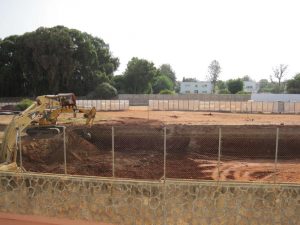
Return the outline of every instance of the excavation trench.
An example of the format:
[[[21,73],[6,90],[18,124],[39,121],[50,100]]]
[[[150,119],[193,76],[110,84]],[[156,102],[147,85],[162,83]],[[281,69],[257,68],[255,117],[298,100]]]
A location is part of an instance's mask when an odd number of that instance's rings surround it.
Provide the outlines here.
[[[274,174],[274,165],[276,145],[276,126],[210,126],[168,125],[166,129],[166,175],[170,178],[200,179],[211,180],[232,180],[251,181],[255,180],[272,181]],[[164,173],[164,128],[162,124],[154,122],[141,122],[137,124],[123,124],[119,123],[107,124],[97,124],[90,128],[83,126],[67,126],[66,133],[67,155],[67,173],[72,174],[89,175],[109,177],[113,176],[113,155],[112,151],[114,147],[114,159],[115,177],[124,178],[153,179],[157,180],[162,178]],[[29,171],[53,173],[64,173],[63,133],[52,138],[42,139],[24,136],[22,140],[23,164],[25,169]],[[278,169],[276,173],[280,181],[300,181],[299,175],[293,172],[299,170],[300,149],[299,126],[281,126],[279,130],[278,149]],[[220,176],[217,168],[218,164],[219,134],[221,138],[221,160],[219,164]],[[114,146],[111,144],[114,138]],[[221,135],[219,129],[221,127]]]

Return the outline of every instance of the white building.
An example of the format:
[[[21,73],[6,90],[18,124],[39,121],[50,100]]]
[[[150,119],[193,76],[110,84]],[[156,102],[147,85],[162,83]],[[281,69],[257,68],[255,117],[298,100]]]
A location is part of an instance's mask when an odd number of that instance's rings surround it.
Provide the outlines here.
[[[199,94],[203,93],[208,94],[212,93],[212,86],[211,82],[207,81],[199,81],[197,82],[180,82],[180,93],[185,94]]]
[[[258,86],[256,82],[254,81],[243,81],[243,86],[244,84],[243,90],[246,92],[253,93],[257,93],[259,87]]]

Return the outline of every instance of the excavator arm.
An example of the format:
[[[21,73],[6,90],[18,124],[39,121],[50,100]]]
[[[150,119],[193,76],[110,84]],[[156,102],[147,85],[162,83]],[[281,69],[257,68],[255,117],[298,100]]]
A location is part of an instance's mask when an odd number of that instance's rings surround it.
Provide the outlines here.
[[[39,96],[36,101],[31,106],[21,113],[13,118],[11,122],[7,127],[5,131],[3,140],[0,151],[0,170],[9,170],[9,168],[16,169],[17,148],[16,143],[17,143],[16,136],[17,138],[17,133],[21,134],[25,129],[32,127],[33,123],[38,124],[31,129],[37,129],[38,133],[40,128],[46,128],[46,129],[50,126],[55,127],[58,118],[61,113],[74,113],[74,117],[78,113],[84,113],[84,117],[86,118],[86,125],[92,126],[96,113],[96,108],[87,109],[77,108],[74,94],[70,93],[71,94],[64,94]],[[65,101],[68,96],[73,101],[68,103]]]

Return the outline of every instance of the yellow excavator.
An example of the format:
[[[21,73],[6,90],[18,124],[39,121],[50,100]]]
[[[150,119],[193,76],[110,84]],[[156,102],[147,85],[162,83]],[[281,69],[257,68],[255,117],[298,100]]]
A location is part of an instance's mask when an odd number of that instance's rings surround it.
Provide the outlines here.
[[[89,109],[76,107],[76,96],[72,93],[62,93],[64,94],[50,95],[46,95],[37,97],[35,102],[29,107],[18,115],[14,117],[6,129],[4,135],[0,151],[0,171],[16,171],[21,169],[18,167],[16,162],[17,158],[17,136],[24,132],[31,136],[40,135],[52,136],[58,134],[62,131],[62,127],[57,125],[58,116],[62,113],[72,113],[75,118],[77,113],[83,113],[86,120],[86,125],[92,126],[96,113],[95,106]]]

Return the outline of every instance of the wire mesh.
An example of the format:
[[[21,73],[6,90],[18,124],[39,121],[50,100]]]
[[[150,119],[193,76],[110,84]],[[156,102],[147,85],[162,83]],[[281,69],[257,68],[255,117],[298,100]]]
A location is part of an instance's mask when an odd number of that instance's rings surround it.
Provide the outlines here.
[[[295,126],[291,126],[287,127],[282,125],[279,129],[278,142],[278,158],[276,168],[276,182],[300,182],[300,141],[299,137],[300,133],[300,128]]]
[[[50,134],[45,132],[41,133],[28,135],[24,130],[21,135],[21,150],[19,150],[17,162],[19,162],[19,165],[23,164],[22,165],[25,170],[31,172],[51,173],[60,174],[65,174],[64,153],[64,138],[63,129],[61,129],[61,133],[57,134]]]
[[[166,178],[172,178],[193,179],[210,180],[217,179],[217,170],[218,148],[218,128],[214,126],[173,126],[169,125],[167,128],[166,145]]]
[[[114,127],[115,133],[114,142],[115,155],[115,176],[121,178],[149,179],[154,180],[160,180],[163,176],[163,148],[164,144],[163,139],[163,128],[160,126],[132,125],[130,126],[118,126]]]
[[[112,177],[112,131],[111,126],[105,125],[95,125],[90,128],[90,127],[81,126],[72,128],[69,129],[67,133],[67,170],[69,174],[90,175],[95,176],[108,177]]]
[[[276,130],[274,127],[260,126],[227,126],[222,128],[221,152],[220,175],[220,180],[257,181],[272,182],[274,174],[274,163],[276,139]]]

